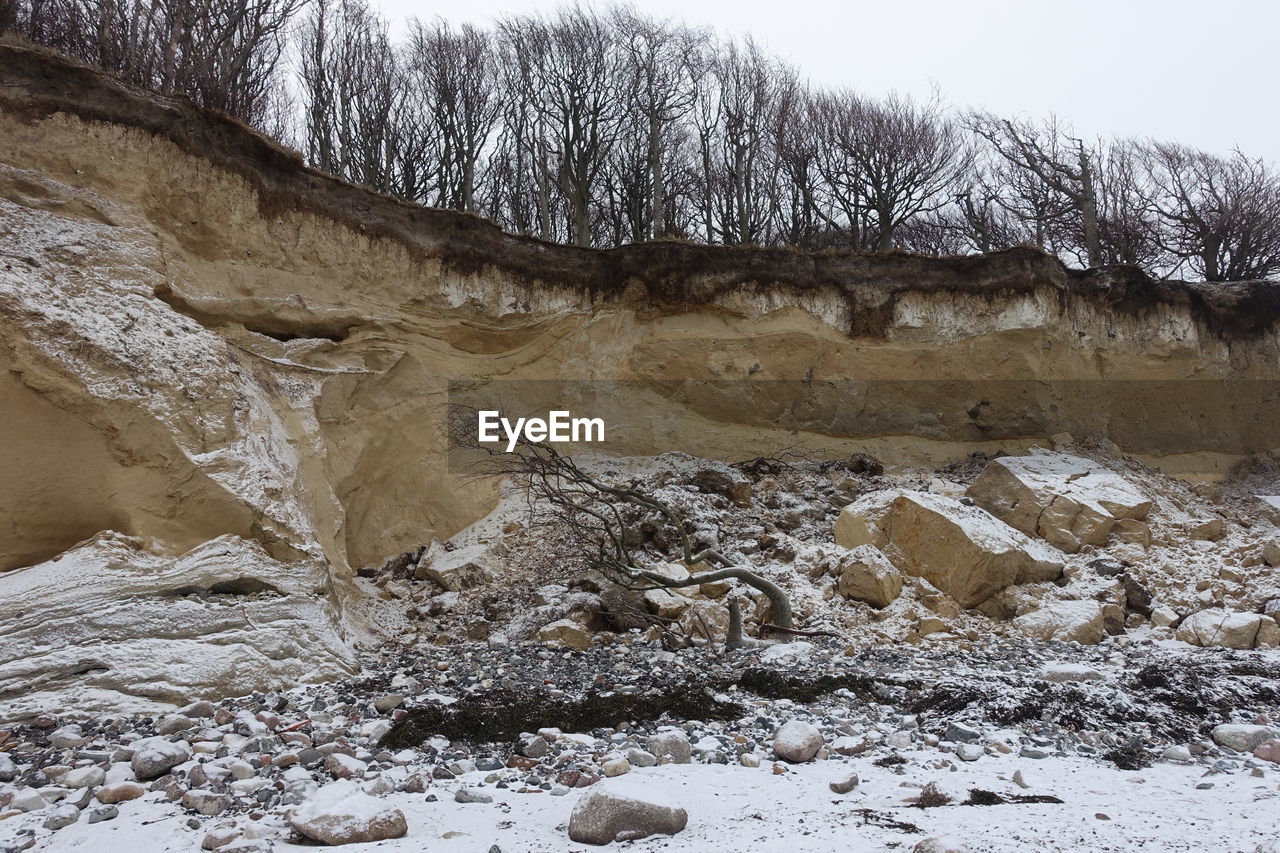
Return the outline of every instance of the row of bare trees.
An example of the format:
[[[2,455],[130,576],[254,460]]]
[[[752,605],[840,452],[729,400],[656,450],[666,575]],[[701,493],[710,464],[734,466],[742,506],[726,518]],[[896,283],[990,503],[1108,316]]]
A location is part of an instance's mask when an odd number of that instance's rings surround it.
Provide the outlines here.
[[[665,237],[735,245],[787,245],[958,254],[1031,243],[1079,265],[1133,264],[1162,275],[1198,276],[1211,281],[1269,277],[1280,272],[1280,177],[1269,164],[1236,152],[1222,157],[1172,144],[1134,140],[1082,140],[1054,120],[1037,122],[952,110],[939,101],[814,87],[750,39],[727,39],[621,5],[597,10],[570,5],[548,15],[515,15],[487,27],[414,20],[399,38],[365,0],[0,0],[0,27],[111,70],[133,83],[184,95],[255,124],[298,148],[319,169],[422,204],[478,212],[517,232],[588,246],[610,246]]]
[[[306,0],[0,0],[0,33],[14,34],[110,71],[130,83],[166,93],[185,95],[205,107],[220,110],[277,133],[286,129],[279,122],[284,81],[281,60],[287,47],[292,19]]]

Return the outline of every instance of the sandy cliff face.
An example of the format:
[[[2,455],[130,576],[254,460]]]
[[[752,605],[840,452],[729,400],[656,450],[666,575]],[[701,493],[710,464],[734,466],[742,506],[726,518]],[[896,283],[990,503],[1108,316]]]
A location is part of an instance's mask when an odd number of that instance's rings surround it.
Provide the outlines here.
[[[1170,470],[1211,477],[1244,454],[1275,447],[1278,296],[1266,282],[1216,287],[1152,282],[1128,269],[1074,273],[1033,250],[942,260],[659,244],[591,252],[505,235],[473,216],[417,209],[307,171],[289,154],[229,122],[14,47],[0,47],[0,277],[0,475],[0,570],[35,566],[106,530],[129,538],[130,548],[158,564],[176,565],[219,536],[257,554],[249,577],[265,582],[283,566],[315,604],[307,643],[333,666],[346,666],[339,625],[351,569],[461,528],[486,513],[494,491],[448,469],[440,425],[451,383],[476,400],[500,397],[515,407],[558,399],[613,423],[608,452],[644,454],[676,449],[708,457],[739,458],[797,444],[834,455],[862,449],[893,463],[942,462],[976,449],[1018,450],[1057,432],[1104,437]],[[224,605],[198,596],[185,620],[214,625]],[[293,658],[265,670],[277,678],[300,678],[312,671]],[[75,583],[64,574],[27,567],[33,584]],[[258,689],[262,681],[231,673],[219,689]],[[0,600],[0,622],[23,602]]]

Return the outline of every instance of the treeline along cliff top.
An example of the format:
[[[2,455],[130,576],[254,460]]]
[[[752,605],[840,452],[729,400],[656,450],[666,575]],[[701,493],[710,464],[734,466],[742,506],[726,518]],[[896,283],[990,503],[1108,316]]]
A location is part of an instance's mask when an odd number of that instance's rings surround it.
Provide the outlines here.
[[[364,0],[46,0],[0,0],[0,38],[50,47],[140,86],[228,113],[297,150],[316,169],[422,205],[474,212],[513,232],[583,246],[608,247],[666,238],[726,245],[786,246],[959,255],[1032,244],[1078,267],[1131,264],[1155,276],[1224,281],[1264,280],[1280,271],[1280,177],[1271,164],[1238,151],[1224,157],[1152,139],[1079,139],[1058,119],[1009,118],[906,97],[817,87],[750,38],[725,37],[624,6],[562,8],[547,16],[511,15],[489,27],[413,20],[402,37]]]

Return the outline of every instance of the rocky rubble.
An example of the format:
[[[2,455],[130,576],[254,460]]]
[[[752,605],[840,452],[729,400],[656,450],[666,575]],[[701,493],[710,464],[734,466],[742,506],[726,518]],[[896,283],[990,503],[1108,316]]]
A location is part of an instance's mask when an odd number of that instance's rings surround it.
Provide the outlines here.
[[[1081,761],[1122,769],[1160,763],[1219,776],[1268,774],[1280,756],[1278,665],[1273,652],[1275,623],[1266,586],[1250,591],[1245,579],[1263,577],[1267,545],[1222,504],[1223,537],[1199,540],[1208,500],[1129,462],[1101,457],[1134,491],[1153,495],[1145,514],[1151,547],[1111,537],[1068,554],[1049,542],[1043,520],[1027,534],[971,502],[960,483],[853,472],[852,465],[727,469],[674,455],[630,473],[688,511],[700,535],[786,586],[804,623],[839,635],[728,651],[722,646],[728,583],[624,595],[603,578],[567,571],[519,578],[508,568],[542,562],[557,546],[556,532],[530,528],[501,513],[451,542],[436,542],[364,572],[358,580],[398,638],[360,652],[361,674],[231,699],[205,692],[152,716],[101,713],[73,720],[38,713],[0,733],[0,839],[17,849],[157,808],[207,849],[266,850],[291,837],[332,845],[410,836],[413,809],[507,809],[510,795],[563,798],[563,833],[590,844],[684,832],[699,819],[697,805],[663,803],[652,788],[622,784],[676,767],[722,767],[784,776],[816,763],[842,765],[824,786],[849,797],[912,764],[927,773],[982,766],[1008,755],[1027,762]],[[769,618],[763,602],[744,597],[750,632]],[[1195,571],[1166,569],[1175,554],[1198,554]],[[669,559],[655,565],[677,579],[690,569]],[[1057,470],[1055,456],[1033,455],[1037,470]],[[778,521],[760,521],[760,504]]]
[[[995,458],[976,467],[971,485],[909,471],[871,474],[854,472],[855,462],[745,465],[730,498],[704,492],[708,462],[677,454],[646,460],[604,462],[601,472],[651,490],[689,516],[703,545],[717,545],[786,589],[805,627],[828,630],[871,643],[1015,633],[1039,639],[1064,639],[1088,644],[1145,625],[1162,637],[1198,644],[1269,648],[1276,644],[1268,602],[1280,597],[1263,555],[1275,535],[1272,523],[1249,521],[1231,501],[1164,476],[1101,445],[1081,442],[1071,454],[1039,450],[1027,456]],[[478,586],[458,594],[437,585],[404,591],[415,606],[406,627],[429,636],[454,634],[503,640],[535,638],[552,645],[580,649],[613,631],[637,626],[682,635],[697,643],[723,641],[727,627],[727,595],[738,594],[749,634],[770,617],[767,601],[728,582],[631,593],[564,560],[561,569],[525,577],[507,571],[494,581],[506,594],[499,600]],[[555,529],[531,528],[499,512],[485,525],[456,536],[455,552],[497,564],[550,566],[566,546]],[[650,542],[654,570],[678,579],[689,575],[663,541]],[[1035,512],[1036,525],[1006,508],[1027,505],[1058,508]],[[1224,528],[1214,540],[1199,538],[1209,515]],[[1066,518],[1082,538],[1067,543],[1057,525]],[[383,590],[391,589],[386,570],[369,576]],[[1099,497],[1090,504],[1080,483],[1095,485]],[[980,507],[976,495],[1007,519]]]
[[[1031,762],[1068,758],[1128,769],[1160,762],[1199,767],[1209,778],[1280,773],[1279,662],[1255,652],[1222,651],[1212,662],[1180,643],[1107,637],[1099,645],[1021,640],[939,643],[911,649],[854,651],[830,640],[726,653],[692,647],[671,653],[636,632],[584,651],[466,643],[366,657],[362,677],[278,693],[193,703],[168,716],[40,720],[4,731],[0,767],[0,846],[46,839],[81,821],[109,822],[137,808],[159,808],[207,849],[268,849],[294,835],[327,844],[398,838],[408,832],[404,812],[415,801],[439,810],[493,808],[494,794],[563,797],[569,838],[591,844],[679,832],[698,817],[697,804],[673,805],[642,783],[648,772],[674,765],[721,765],[774,774],[814,762],[856,763],[861,781],[845,769],[831,781],[846,794],[911,763],[945,772],[949,764],[979,764],[1012,755]],[[688,696],[690,676],[716,701],[738,707],[726,720],[670,714],[573,731],[538,718],[537,702],[522,710],[524,734],[512,741],[490,742],[466,721],[500,685],[545,687],[545,701],[591,695]],[[450,734],[400,745],[395,734],[419,708],[450,708]]]

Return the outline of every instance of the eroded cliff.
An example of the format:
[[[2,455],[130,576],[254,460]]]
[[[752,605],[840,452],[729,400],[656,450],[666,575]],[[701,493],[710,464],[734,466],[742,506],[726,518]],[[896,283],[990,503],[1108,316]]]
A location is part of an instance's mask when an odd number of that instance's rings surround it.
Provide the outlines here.
[[[0,46],[0,457],[0,571],[27,567],[35,599],[41,584],[76,582],[44,562],[71,549],[85,565],[111,565],[124,540],[143,563],[179,567],[208,542],[228,543],[247,557],[215,595],[207,577],[183,595],[185,638],[211,648],[229,613],[225,597],[279,586],[283,571],[312,602],[305,648],[264,668],[211,656],[207,692],[259,689],[274,679],[322,677],[346,665],[343,611],[352,570],[473,523],[493,504],[494,487],[449,470],[441,424],[450,389],[527,405],[568,396],[582,411],[610,418],[610,454],[651,454],[673,449],[730,460],[796,445],[836,457],[863,450],[893,464],[940,464],[975,450],[1018,450],[1062,432],[1099,437],[1174,473],[1211,478],[1244,455],[1276,447],[1279,287],[1265,282],[1215,285],[1152,281],[1130,268],[1074,272],[1033,249],[946,259],[656,243],[595,252],[509,235],[473,215],[416,208],[310,171],[292,154],[236,124],[22,48]],[[33,626],[28,658],[89,642],[66,628],[85,614],[70,612]],[[120,653],[94,659],[105,688],[148,700]],[[128,610],[142,593],[136,585],[102,583],[91,600]],[[242,628],[272,649],[274,625],[245,609]],[[24,611],[23,598],[0,600],[4,620]],[[0,678],[0,700],[18,689]]]

